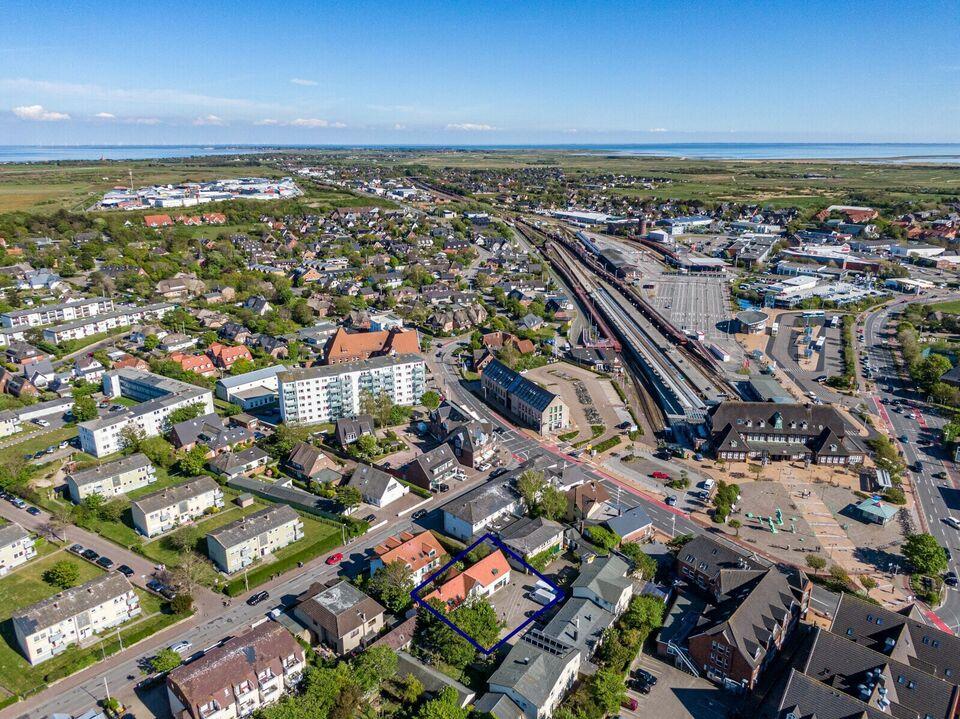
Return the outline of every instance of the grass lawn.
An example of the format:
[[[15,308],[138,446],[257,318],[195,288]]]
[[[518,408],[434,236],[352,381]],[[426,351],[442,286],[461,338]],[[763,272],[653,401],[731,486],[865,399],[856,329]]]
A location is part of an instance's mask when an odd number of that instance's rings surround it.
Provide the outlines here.
[[[960,300],[955,300],[939,303],[938,303],[927,306],[927,310],[931,312],[939,311],[948,314],[960,314]]]
[[[45,431],[41,429],[39,433],[35,432],[24,434],[22,439],[18,440],[12,445],[0,451],[0,462],[12,455],[24,455],[28,453],[35,453],[50,446],[72,438],[77,435],[77,426],[67,426],[50,431]],[[16,439],[18,435],[12,435],[9,439]]]

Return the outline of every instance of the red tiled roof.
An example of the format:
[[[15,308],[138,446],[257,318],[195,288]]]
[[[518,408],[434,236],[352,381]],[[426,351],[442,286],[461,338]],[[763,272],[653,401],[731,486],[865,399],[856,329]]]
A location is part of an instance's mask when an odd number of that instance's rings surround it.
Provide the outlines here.
[[[419,339],[416,331],[395,329],[371,332],[348,333],[340,326],[328,343],[325,364],[333,364],[360,359],[365,359],[378,354],[399,354],[419,352]]]
[[[375,547],[374,551],[385,565],[398,560],[409,566],[412,573],[417,571],[445,553],[437,538],[429,530],[416,535],[406,531],[397,536],[390,537],[382,544]]]
[[[478,586],[486,588],[509,573],[510,568],[506,558],[501,551],[497,550],[474,564],[436,589],[426,599],[439,599],[445,606],[455,607],[466,599],[472,589]]]

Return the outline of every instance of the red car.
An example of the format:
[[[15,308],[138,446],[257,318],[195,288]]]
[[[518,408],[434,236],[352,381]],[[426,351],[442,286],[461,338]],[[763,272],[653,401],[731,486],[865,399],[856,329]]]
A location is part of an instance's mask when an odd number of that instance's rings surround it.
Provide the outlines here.
[[[326,565],[334,565],[340,563],[343,559],[343,553],[335,553],[326,559]]]
[[[651,478],[652,477],[656,479],[668,480],[670,479],[670,475],[664,472],[660,471],[656,471],[651,474]]]
[[[635,712],[638,706],[638,703],[636,699],[632,697],[627,697],[621,702],[621,706]]]

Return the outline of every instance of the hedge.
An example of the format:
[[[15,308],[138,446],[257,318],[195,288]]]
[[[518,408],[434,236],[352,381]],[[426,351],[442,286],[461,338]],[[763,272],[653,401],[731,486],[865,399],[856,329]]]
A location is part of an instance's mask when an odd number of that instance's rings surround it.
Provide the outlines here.
[[[328,551],[340,546],[340,536],[336,534],[331,534],[315,543],[283,558],[273,562],[260,565],[247,572],[245,579],[242,575],[223,586],[224,593],[231,597],[235,597],[247,590],[247,583],[251,589],[264,583],[276,574],[280,574],[296,566],[301,562],[305,563]]]
[[[621,443],[621,438],[619,435],[615,435],[592,447],[592,450],[601,453]]]

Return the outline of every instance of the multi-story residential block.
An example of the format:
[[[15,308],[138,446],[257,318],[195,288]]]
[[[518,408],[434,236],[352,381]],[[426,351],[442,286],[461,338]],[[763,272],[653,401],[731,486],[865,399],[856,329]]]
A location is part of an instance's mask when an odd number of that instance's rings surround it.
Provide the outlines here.
[[[240,570],[303,537],[303,523],[298,513],[288,505],[274,505],[263,510],[258,511],[215,530],[207,535],[208,555],[221,570],[229,574]]]
[[[277,622],[263,622],[249,631],[205,652],[199,659],[171,671],[166,679],[167,694],[171,715],[180,719],[233,719],[250,715],[259,709],[273,704],[299,684],[306,665],[305,652],[290,633]]]
[[[314,584],[297,598],[294,616],[309,629],[316,640],[330,647],[339,654],[350,652],[364,644],[368,639],[376,636],[384,626],[384,607],[348,582],[341,580],[329,586]]]
[[[71,301],[66,303],[49,305],[42,305],[20,310],[14,310],[0,314],[0,325],[7,328],[35,327],[45,325],[72,321],[110,312],[114,309],[113,298],[98,297]]]
[[[212,478],[204,476],[145,495],[131,504],[131,510],[134,527],[144,536],[153,537],[203,515],[209,508],[220,508],[224,505],[223,493],[220,487]]]
[[[90,495],[97,494],[108,499],[148,485],[156,481],[155,469],[149,459],[141,452],[70,474],[65,478],[72,500],[78,504]]]
[[[510,486],[503,475],[495,481],[483,484],[461,495],[447,504],[442,509],[443,531],[463,541],[467,541],[491,524],[516,512],[521,506],[520,497]]]
[[[43,330],[43,336],[45,341],[56,344],[66,341],[82,339],[94,335],[108,332],[121,327],[125,327],[141,322],[160,319],[169,312],[175,309],[175,305],[168,303],[158,303],[144,306],[125,306],[115,311],[102,313],[61,324]]]
[[[105,373],[102,383],[104,394],[109,397],[120,396],[135,400],[138,404],[126,410],[79,424],[79,435],[82,450],[99,458],[119,451],[127,444],[122,432],[129,426],[146,437],[162,434],[169,429],[168,416],[177,409],[200,403],[203,407],[202,415],[214,413],[212,392],[207,389],[152,373],[130,368],[124,368]]]
[[[283,421],[290,424],[310,424],[334,421],[341,418],[360,414],[361,400],[365,394],[387,394],[395,404],[409,406],[416,404],[425,390],[426,368],[424,360],[414,353],[391,356],[383,356],[361,361],[291,370],[279,374],[280,413]]]
[[[82,643],[101,631],[126,622],[141,613],[138,595],[125,577],[116,572],[104,574],[79,586],[71,588],[14,613],[12,620],[18,644],[29,662],[35,665],[61,653],[73,644]]]
[[[428,530],[415,535],[409,532],[403,532],[397,536],[390,537],[384,542],[374,548],[375,555],[370,562],[370,572],[371,576],[384,566],[396,562],[401,562],[411,574],[411,579],[415,585],[419,585],[424,579],[441,566],[441,562],[445,552],[436,537]]]
[[[37,554],[34,544],[34,537],[16,522],[11,522],[0,527],[0,576],[7,574],[10,570],[28,561]]]
[[[497,360],[493,360],[484,369],[481,375],[481,384],[484,396],[489,403],[510,415],[518,421],[544,434],[561,430],[570,426],[569,409],[562,398],[529,380]]]

